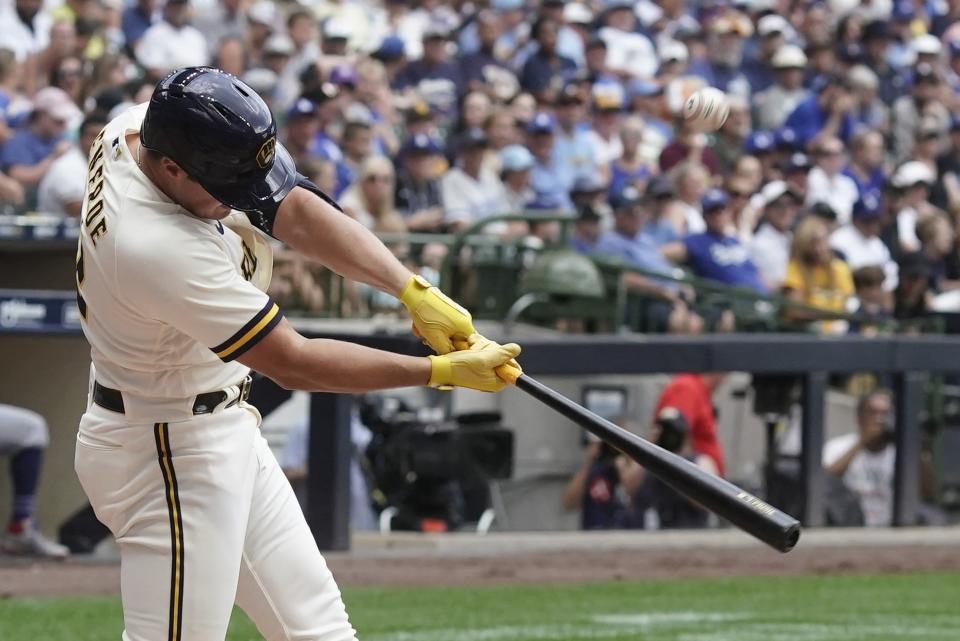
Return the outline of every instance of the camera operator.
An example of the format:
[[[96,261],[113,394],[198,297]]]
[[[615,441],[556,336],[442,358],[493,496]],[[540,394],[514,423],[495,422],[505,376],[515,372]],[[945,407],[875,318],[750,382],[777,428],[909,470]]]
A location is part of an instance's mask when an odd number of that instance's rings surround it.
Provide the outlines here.
[[[633,511],[643,524],[644,529],[684,529],[705,528],[708,523],[708,511],[677,492],[632,460],[626,460],[621,473],[622,484],[630,497]],[[712,474],[717,475],[719,470],[710,455],[695,453],[689,438],[690,430],[686,420],[677,408],[668,405],[660,411],[656,418],[649,438],[662,448],[679,455]]]
[[[857,409],[858,431],[830,439],[825,445],[823,455],[823,465],[828,472],[841,480],[844,486],[858,498],[865,525],[874,527],[891,525],[894,464],[896,455],[893,443],[893,402],[890,390],[878,389],[860,398]]]

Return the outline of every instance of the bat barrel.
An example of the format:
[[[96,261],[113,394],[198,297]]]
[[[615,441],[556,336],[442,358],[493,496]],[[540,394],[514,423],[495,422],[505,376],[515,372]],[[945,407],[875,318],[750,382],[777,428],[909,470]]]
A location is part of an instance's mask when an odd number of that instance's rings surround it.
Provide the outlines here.
[[[521,375],[516,382],[517,387],[565,416],[640,463],[643,467],[679,492],[781,552],[788,552],[797,544],[800,534],[800,525],[797,520],[729,482],[703,470],[691,462],[648,441],[606,420],[526,375]]]

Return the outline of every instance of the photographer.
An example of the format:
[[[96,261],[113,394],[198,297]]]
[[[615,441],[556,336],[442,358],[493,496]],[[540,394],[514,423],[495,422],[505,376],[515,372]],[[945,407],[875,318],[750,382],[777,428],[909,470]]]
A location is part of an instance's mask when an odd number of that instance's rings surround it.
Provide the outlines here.
[[[622,485],[631,498],[632,509],[645,529],[691,529],[708,527],[708,511],[677,492],[656,477],[647,473],[645,469],[632,460],[627,460],[621,472]],[[709,455],[695,453],[689,439],[690,430],[686,420],[677,408],[668,406],[663,408],[657,416],[649,438],[662,448],[679,455],[712,474],[718,474],[718,468]]]
[[[589,442],[586,447],[584,462],[567,484],[562,496],[562,505],[566,511],[581,509],[581,529],[594,530],[642,527],[642,519],[637,519],[630,503],[630,499],[621,482],[621,477],[632,463],[611,446],[588,433]],[[629,429],[627,420],[620,419],[612,421],[623,428]]]
[[[893,440],[893,405],[891,392],[884,389],[878,389],[860,398],[857,409],[858,431],[831,439],[825,445],[823,455],[823,465],[828,472],[841,480],[844,486],[859,499],[865,525],[874,527],[891,525],[894,466],[896,455]]]

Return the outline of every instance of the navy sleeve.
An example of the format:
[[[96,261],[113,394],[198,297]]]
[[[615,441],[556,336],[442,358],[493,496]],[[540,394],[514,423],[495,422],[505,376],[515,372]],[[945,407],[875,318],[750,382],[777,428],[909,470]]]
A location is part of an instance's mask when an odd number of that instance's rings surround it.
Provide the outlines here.
[[[253,226],[275,238],[273,230],[277,212],[283,199],[266,202],[261,209],[244,212]],[[298,172],[295,186],[303,188],[315,194],[339,211],[343,211],[341,207],[335,201],[312,182]]]

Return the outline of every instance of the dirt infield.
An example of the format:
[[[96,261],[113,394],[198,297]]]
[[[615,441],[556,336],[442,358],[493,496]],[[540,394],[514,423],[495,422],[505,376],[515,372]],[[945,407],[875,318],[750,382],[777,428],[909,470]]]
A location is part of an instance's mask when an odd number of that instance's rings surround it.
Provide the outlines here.
[[[789,554],[779,554],[736,533],[715,532],[644,535],[611,534],[545,535],[491,535],[483,538],[455,536],[443,539],[407,535],[356,539],[354,552],[327,554],[328,562],[342,586],[388,586],[510,584],[693,577],[923,571],[960,571],[960,528],[871,532],[863,530],[806,533],[799,546]],[[114,562],[79,561],[34,563],[18,561],[0,565],[0,597],[64,595],[116,594],[119,586],[119,566]]]

